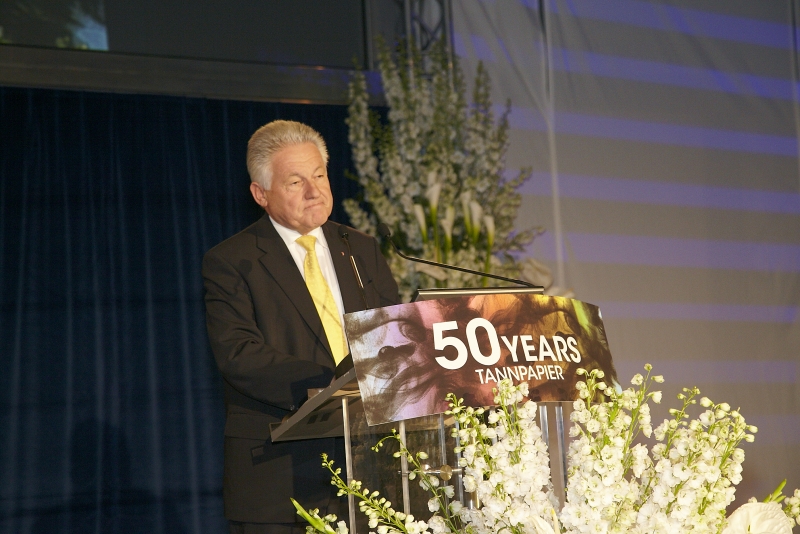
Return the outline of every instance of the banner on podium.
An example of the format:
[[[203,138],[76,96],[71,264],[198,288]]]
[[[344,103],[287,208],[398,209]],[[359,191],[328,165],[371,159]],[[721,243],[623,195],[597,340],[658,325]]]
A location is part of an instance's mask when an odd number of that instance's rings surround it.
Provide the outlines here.
[[[608,384],[615,381],[616,377],[599,308],[579,300],[533,294],[494,294],[456,297],[411,303],[345,314],[345,327],[357,376],[367,422],[372,425],[444,412],[448,407],[445,397],[451,391],[473,406],[493,405],[493,390],[502,379],[529,383],[529,399],[539,402],[574,400],[578,396],[574,385],[581,377],[575,373],[579,368],[604,370]]]

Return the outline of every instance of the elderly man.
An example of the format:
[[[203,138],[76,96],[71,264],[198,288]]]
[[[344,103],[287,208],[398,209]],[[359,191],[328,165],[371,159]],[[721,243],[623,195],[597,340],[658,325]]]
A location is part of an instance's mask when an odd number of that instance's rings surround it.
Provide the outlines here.
[[[326,387],[334,376],[336,364],[349,352],[342,328],[342,314],[364,309],[364,298],[370,308],[398,303],[398,288],[374,238],[348,228],[350,246],[364,285],[363,297],[351,267],[348,249],[338,231],[339,225],[329,221],[333,200],[326,169],[328,156],[323,138],[309,126],[291,121],[274,121],[258,129],[248,143],[247,163],[252,197],[267,212],[259,221],[206,252],[203,263],[208,332],[216,362],[223,378],[226,411],[223,498],[231,533],[303,534],[304,526],[297,521],[289,496],[309,507],[319,507],[321,513],[333,512],[338,501],[319,461],[322,452],[336,455],[333,439],[272,444],[268,427],[301,405],[309,388]]]

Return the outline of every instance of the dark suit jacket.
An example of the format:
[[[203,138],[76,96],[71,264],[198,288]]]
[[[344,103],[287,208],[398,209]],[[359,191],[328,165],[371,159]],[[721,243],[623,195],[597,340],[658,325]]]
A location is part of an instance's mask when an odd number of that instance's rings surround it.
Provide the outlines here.
[[[226,413],[223,493],[226,518],[237,521],[261,523],[293,523],[296,515],[288,497],[293,497],[307,507],[318,507],[324,516],[334,488],[319,461],[322,451],[336,457],[333,440],[313,440],[272,444],[268,426],[301,405],[309,388],[326,387],[334,376],[335,364],[319,317],[301,274],[288,249],[266,214],[259,221],[208,251],[203,259],[207,327],[213,353],[223,379]],[[351,249],[357,262],[370,308],[396,304],[399,300],[397,286],[374,238],[349,228]],[[346,313],[364,309],[362,298],[350,265],[346,247],[337,233],[337,223],[326,222],[323,229],[331,253]],[[344,468],[344,458],[336,462]]]

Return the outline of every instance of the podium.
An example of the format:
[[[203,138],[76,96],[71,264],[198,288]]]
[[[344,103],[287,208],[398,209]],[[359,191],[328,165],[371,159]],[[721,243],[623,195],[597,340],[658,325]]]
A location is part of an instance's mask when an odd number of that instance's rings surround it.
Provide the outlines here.
[[[445,393],[453,393],[484,405],[491,404],[491,389],[502,377],[529,382],[531,400],[539,403],[538,422],[550,454],[551,483],[560,505],[564,505],[567,473],[566,456],[569,441],[566,422],[570,417],[577,369],[605,368],[610,379],[616,378],[598,307],[577,300],[494,289],[471,296],[468,290],[455,290],[455,296],[354,313],[344,316],[355,366],[325,389],[309,392],[309,399],[292,417],[271,427],[273,442],[343,436],[345,445],[345,480],[360,480],[369,491],[377,490],[398,510],[424,520],[431,516],[426,503],[430,497],[415,481],[409,481],[409,467],[404,459],[393,458],[397,443],[389,439],[378,453],[370,449],[381,439],[395,430],[409,451],[429,454],[425,471],[454,486],[456,498],[466,507],[479,507],[474,495],[464,492],[452,431],[457,421],[442,412]],[[352,496],[348,497],[350,533],[368,533],[369,529]],[[403,352],[384,350],[401,347]],[[394,364],[387,373],[385,363]],[[420,395],[420,383],[427,389]]]
[[[454,452],[455,440],[450,434],[455,422],[443,414],[420,417],[371,427],[366,423],[354,368],[350,370],[327,388],[310,392],[314,395],[296,412],[282,423],[273,423],[271,431],[274,442],[333,437],[343,437],[345,445],[344,477],[347,481],[360,480],[371,490],[377,490],[394,504],[394,508],[424,519],[431,515],[427,508],[428,495],[413,481],[408,481],[409,467],[405,460],[400,461],[392,456],[394,442],[389,441],[378,453],[370,449],[381,438],[396,430],[408,448],[414,452],[425,450],[429,456],[429,473],[440,476],[443,484],[454,484],[456,497],[466,507],[480,506],[473,495],[464,492],[457,457]],[[564,420],[569,420],[571,402],[546,402],[539,405],[539,423],[550,451],[551,477],[555,494],[559,498],[560,506],[564,505],[566,482],[566,450],[568,442]],[[360,514],[352,496],[348,496],[348,526],[352,534],[369,532],[366,517]],[[448,471],[441,466],[449,466],[452,476],[448,477]]]
[[[354,369],[350,369],[327,388],[310,392],[310,399],[289,418],[281,423],[273,423],[271,430],[272,440],[278,442],[329,437],[343,437],[345,446],[344,478],[348,481],[359,480],[371,490],[376,490],[393,503],[395,509],[421,517],[429,516],[426,493],[408,478],[409,468],[406,461],[399,461],[391,455],[398,448],[390,439],[378,453],[371,450],[378,440],[396,430],[404,442],[413,451],[425,450],[429,455],[430,468],[425,471],[439,475],[441,465],[447,465],[457,470],[457,462],[453,450],[455,444],[442,414],[371,426],[366,421]],[[351,533],[365,533],[369,531],[366,517],[358,513],[358,507],[352,496],[348,496],[348,524]],[[459,479],[451,481],[457,488],[461,486]]]

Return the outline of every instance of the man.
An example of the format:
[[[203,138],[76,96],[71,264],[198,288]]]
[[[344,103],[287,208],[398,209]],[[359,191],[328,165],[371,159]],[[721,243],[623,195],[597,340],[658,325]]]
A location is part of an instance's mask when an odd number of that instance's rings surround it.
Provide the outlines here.
[[[203,261],[207,326],[212,349],[224,382],[227,417],[225,429],[223,497],[231,532],[284,534],[305,532],[288,497],[293,497],[307,507],[318,507],[321,513],[335,512],[335,491],[319,462],[322,451],[335,455],[334,440],[271,443],[269,426],[300,406],[309,388],[326,387],[334,376],[336,364],[348,351],[341,329],[343,313],[364,310],[364,301],[351,266],[348,250],[338,232],[339,225],[329,221],[333,202],[326,169],[328,156],[323,138],[309,126],[291,121],[274,121],[258,129],[248,143],[247,163],[253,199],[267,212],[259,221],[208,251]],[[360,272],[369,308],[398,303],[398,288],[374,238],[348,228],[351,249]]]

